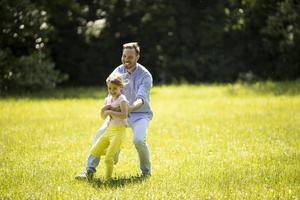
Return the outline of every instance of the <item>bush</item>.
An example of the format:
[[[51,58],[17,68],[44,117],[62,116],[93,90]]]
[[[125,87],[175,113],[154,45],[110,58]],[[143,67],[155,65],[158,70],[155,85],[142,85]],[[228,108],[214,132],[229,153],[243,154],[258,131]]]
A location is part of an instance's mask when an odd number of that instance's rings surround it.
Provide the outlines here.
[[[1,66],[0,75],[0,93],[4,93],[14,91],[20,92],[21,91],[31,91],[38,90],[55,88],[56,84],[60,83],[68,78],[67,76],[54,69],[54,64],[50,60],[46,59],[45,54],[38,52],[27,56],[15,57],[11,56],[8,52],[0,51],[0,68]]]

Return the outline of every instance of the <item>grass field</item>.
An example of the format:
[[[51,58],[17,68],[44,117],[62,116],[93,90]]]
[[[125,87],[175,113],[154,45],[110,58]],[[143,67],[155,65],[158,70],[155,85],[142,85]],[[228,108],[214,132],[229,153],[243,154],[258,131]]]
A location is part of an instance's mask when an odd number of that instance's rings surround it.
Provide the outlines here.
[[[91,183],[75,181],[74,176],[84,170],[86,157],[93,138],[102,121],[99,117],[99,111],[106,91],[96,88],[63,89],[45,93],[13,97],[9,96],[0,98],[0,199],[300,199],[300,82],[277,83],[265,82],[249,85],[240,84],[214,85],[190,85],[154,87],[151,94],[154,117],[151,123],[147,140],[150,147],[154,174],[148,179],[140,179],[137,154],[132,143],[132,132],[128,131],[125,144],[120,156],[120,160],[114,170],[115,180],[109,184],[102,184],[105,166],[101,164],[98,169],[95,180]]]

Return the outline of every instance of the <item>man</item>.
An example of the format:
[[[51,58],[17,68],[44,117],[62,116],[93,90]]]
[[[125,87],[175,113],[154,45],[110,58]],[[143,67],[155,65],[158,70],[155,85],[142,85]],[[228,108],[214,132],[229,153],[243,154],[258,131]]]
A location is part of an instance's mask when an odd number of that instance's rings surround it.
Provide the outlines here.
[[[128,80],[128,84],[125,85],[123,89],[123,93],[129,101],[129,111],[128,122],[133,131],[133,141],[139,157],[140,163],[140,168],[143,176],[151,176],[151,169],[150,154],[146,140],[147,132],[150,120],[152,119],[153,114],[151,110],[150,103],[150,90],[153,82],[152,77],[149,71],[143,66],[137,62],[140,57],[140,50],[139,46],[137,42],[131,42],[123,45],[123,51],[121,59],[122,64],[115,69],[112,73],[119,73],[123,75]],[[100,159],[89,155],[87,162],[86,170],[82,174],[75,177],[77,179],[86,179],[90,180],[92,179],[98,165],[99,165]],[[104,124],[99,130],[93,143],[97,142],[97,140],[106,130],[108,126],[108,119]],[[117,162],[118,156],[117,154],[115,157],[115,163]]]

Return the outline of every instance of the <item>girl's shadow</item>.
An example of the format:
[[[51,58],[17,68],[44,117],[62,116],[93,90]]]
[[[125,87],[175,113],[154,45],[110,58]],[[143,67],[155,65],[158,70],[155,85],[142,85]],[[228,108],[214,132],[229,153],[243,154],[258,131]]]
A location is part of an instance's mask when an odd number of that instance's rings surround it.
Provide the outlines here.
[[[145,181],[150,178],[150,176],[136,175],[134,176],[128,176],[130,177],[121,176],[113,179],[109,181],[104,181],[99,178],[94,179],[92,180],[94,181],[90,182],[92,186],[96,188],[97,187],[106,187],[115,188],[122,187],[129,184],[135,184],[140,183],[144,181]]]

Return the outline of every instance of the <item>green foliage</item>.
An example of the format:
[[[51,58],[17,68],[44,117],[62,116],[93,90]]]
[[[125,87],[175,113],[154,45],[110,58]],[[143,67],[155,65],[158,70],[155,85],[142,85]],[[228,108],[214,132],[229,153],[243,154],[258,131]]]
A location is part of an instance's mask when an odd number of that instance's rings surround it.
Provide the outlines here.
[[[255,1],[248,9],[247,7],[245,22],[246,26],[242,33],[245,39],[248,43],[242,55],[248,65],[247,70],[251,71],[261,79],[289,80],[290,79],[299,79],[300,75],[299,55],[300,53],[299,43],[300,39],[299,34],[300,21],[299,19],[300,7],[298,1],[288,0],[281,1],[279,0],[265,0],[261,1]]]
[[[38,98],[32,95],[21,98],[10,97],[0,100],[0,199],[132,199],[281,199],[298,199],[300,192],[299,184],[300,178],[300,82],[279,83],[275,82],[262,82],[250,85],[237,84],[217,85],[187,85],[154,87],[151,94],[154,117],[151,122],[147,138],[151,153],[153,176],[148,179],[141,179],[137,153],[132,141],[132,133],[128,130],[121,154],[119,163],[115,166],[113,175],[115,179],[110,183],[103,183],[105,165],[102,159],[94,179],[91,183],[75,181],[74,176],[84,170],[87,155],[96,131],[102,122],[99,118],[99,112],[105,92],[96,88],[88,90],[88,94],[79,89],[67,90],[68,96],[62,97],[66,90],[56,90],[54,95],[47,94],[48,98]],[[58,95],[58,99],[52,98]]]
[[[52,28],[48,21],[48,16],[46,11],[40,6],[32,3],[28,0],[21,1],[13,0],[4,0],[0,2],[0,12],[1,10],[0,19],[0,26],[1,30],[0,35],[0,44],[1,50],[7,51],[8,48],[13,56],[17,56],[28,55],[39,50],[44,50],[49,40],[49,35],[51,34]]]
[[[54,64],[45,58],[45,55],[42,53],[34,53],[28,56],[20,56],[22,57],[11,59],[13,58],[8,56],[5,52],[0,51],[1,75],[0,81],[1,85],[0,92],[5,93],[11,91],[22,91],[48,89],[54,88],[56,84],[63,81],[68,77],[65,75],[63,75],[54,69]],[[14,62],[7,62],[12,60]]]
[[[274,73],[276,78],[287,79],[291,78],[294,79],[299,77],[300,71],[300,60],[299,56],[300,50],[300,18],[299,14],[300,10],[300,4],[293,0],[286,0],[282,2],[277,2],[274,14],[268,16],[268,18],[266,22],[267,24],[262,30],[264,38],[263,42],[270,56],[274,58],[273,63],[275,69]]]
[[[48,14],[39,4],[35,4],[28,0],[22,1],[9,1],[5,0],[0,2],[0,8],[1,12],[0,17],[0,67],[0,93],[4,93],[13,91],[18,92],[26,90],[33,90],[54,88],[56,84],[66,80],[67,76],[60,73],[54,69],[54,64],[49,57],[49,50],[46,48],[52,32],[52,27],[48,21]]]
[[[41,0],[35,1],[25,0],[21,2],[14,0],[2,0],[0,4],[0,49],[13,57],[28,56],[34,52],[41,51],[54,63],[56,69],[69,75],[66,85],[105,85],[104,80],[115,67],[120,64],[120,60],[123,42],[136,41],[140,43],[142,52],[140,62],[150,69],[156,83],[175,83],[185,81],[190,83],[205,82],[233,82],[241,78],[243,74],[252,73],[256,80],[294,80],[300,78],[299,56],[300,52],[300,21],[299,17],[300,9],[299,1],[293,0],[242,0],[180,1],[172,2],[164,0],[133,0],[127,1],[117,0],[111,1],[103,0],[85,1],[59,0],[47,1]]]
[[[48,60],[45,60],[45,58],[44,54],[40,53],[34,53],[36,54],[32,54],[29,56],[23,56],[20,58],[16,64],[16,69],[18,70],[16,74],[18,74],[17,79],[15,79],[16,86],[20,86],[21,87],[37,89],[46,88],[53,88],[57,85],[55,84],[61,82],[67,78],[67,76],[62,76],[58,71],[54,70],[54,64]]]

